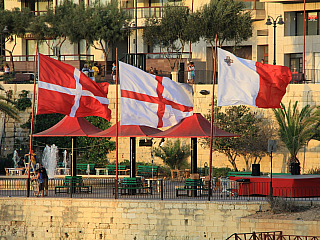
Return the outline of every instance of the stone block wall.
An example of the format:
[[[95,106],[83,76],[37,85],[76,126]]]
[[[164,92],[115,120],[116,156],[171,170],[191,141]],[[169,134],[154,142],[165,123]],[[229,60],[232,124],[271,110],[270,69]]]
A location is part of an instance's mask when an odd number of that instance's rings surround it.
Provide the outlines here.
[[[232,202],[182,201],[132,200],[90,199],[34,198],[15,198],[1,197],[0,202],[0,239],[12,239],[16,240],[25,239],[111,239],[142,240],[211,239],[225,239],[234,233],[242,233],[256,231],[279,231],[283,230],[285,234],[317,235],[316,227],[319,222],[297,221],[283,221],[260,219],[252,219],[248,216],[268,207],[266,203],[254,202]]]

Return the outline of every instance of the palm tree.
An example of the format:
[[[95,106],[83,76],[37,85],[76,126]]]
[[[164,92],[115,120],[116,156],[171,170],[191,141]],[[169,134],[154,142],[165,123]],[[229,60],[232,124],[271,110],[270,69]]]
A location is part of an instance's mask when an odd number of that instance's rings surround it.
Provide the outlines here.
[[[320,117],[320,111],[319,107],[307,105],[299,112],[297,108],[297,100],[291,108],[291,100],[287,110],[283,103],[281,103],[281,108],[277,109],[273,109],[276,118],[279,125],[278,133],[281,140],[282,140],[290,154],[290,158],[288,160],[288,164],[293,163],[299,163],[297,156],[297,154],[301,148],[303,148],[309,141],[315,133],[315,127],[316,127]]]
[[[162,147],[154,149],[155,155],[156,156],[161,158],[165,164],[169,166],[172,169],[180,169],[186,166],[187,165],[187,161],[186,160],[190,155],[190,145],[185,145],[181,146],[181,143],[179,139],[174,142],[168,140]]]

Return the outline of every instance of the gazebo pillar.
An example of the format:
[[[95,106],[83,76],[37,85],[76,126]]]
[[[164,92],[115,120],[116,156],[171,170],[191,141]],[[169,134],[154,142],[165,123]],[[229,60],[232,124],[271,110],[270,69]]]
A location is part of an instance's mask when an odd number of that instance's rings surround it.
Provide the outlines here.
[[[136,137],[130,137],[130,177],[136,177]]]
[[[77,164],[76,155],[77,141],[76,137],[73,136],[72,139],[72,154],[71,169],[71,176],[75,176],[77,175],[76,162]]]
[[[197,138],[191,138],[191,172],[192,174],[197,173]]]

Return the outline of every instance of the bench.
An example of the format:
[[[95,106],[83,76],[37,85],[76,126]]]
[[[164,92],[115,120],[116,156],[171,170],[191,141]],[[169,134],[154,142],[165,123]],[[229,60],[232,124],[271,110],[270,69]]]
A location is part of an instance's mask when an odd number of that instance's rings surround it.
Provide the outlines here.
[[[73,192],[79,192],[79,193],[83,192],[83,190],[88,193],[92,193],[92,186],[86,185],[84,185],[83,180],[81,176],[66,176],[65,178],[62,186],[55,186],[55,194],[60,193],[70,193],[70,189],[71,185],[72,182]]]
[[[142,166],[138,166],[137,173],[137,175],[145,177],[152,177],[152,175],[154,176],[158,176],[158,166],[144,166],[140,165]]]
[[[193,196],[188,193],[196,193],[198,190],[200,193],[200,197],[202,193],[202,191],[208,191],[208,188],[205,188],[202,180],[200,179],[193,179],[187,178],[183,188],[176,188],[176,197],[181,196]],[[179,192],[188,192],[185,194],[179,194]]]
[[[228,172],[228,177],[233,176],[251,176],[252,174],[252,172]]]
[[[136,192],[141,193],[143,193],[144,190],[149,190],[147,193],[149,192],[152,196],[152,186],[146,186],[140,177],[135,177],[133,178],[123,178],[120,182],[118,188],[120,194],[135,194]],[[113,194],[115,194],[115,186],[113,189]]]
[[[76,170],[80,172],[85,172],[85,174],[88,168],[88,164],[90,168],[90,174],[93,170],[94,172],[95,166],[95,164],[77,163],[76,168]]]
[[[108,171],[108,175],[116,175],[116,165],[107,165],[106,167]],[[126,166],[124,165],[118,165],[118,171],[119,175],[122,173],[124,173],[124,175],[128,175],[127,174],[130,170],[131,169],[126,169]]]

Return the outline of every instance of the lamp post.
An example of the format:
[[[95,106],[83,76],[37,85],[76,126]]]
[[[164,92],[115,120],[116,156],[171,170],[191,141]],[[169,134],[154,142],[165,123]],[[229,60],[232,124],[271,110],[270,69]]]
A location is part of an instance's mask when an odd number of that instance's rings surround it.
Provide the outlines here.
[[[131,30],[135,30],[136,29],[136,25],[135,22],[129,23],[128,22],[126,23],[122,26],[121,30],[126,31],[128,31],[128,58],[129,58],[127,62],[129,64],[131,64],[131,53],[130,49],[131,41],[130,43]]]
[[[273,17],[269,16],[268,17],[266,24],[267,26],[268,24],[268,26],[273,24],[274,30],[274,56],[273,65],[276,65],[276,26],[278,25],[282,25],[284,24],[283,20],[282,15],[277,16],[275,20]],[[278,23],[277,21],[278,19]],[[271,20],[272,19],[272,22]]]

